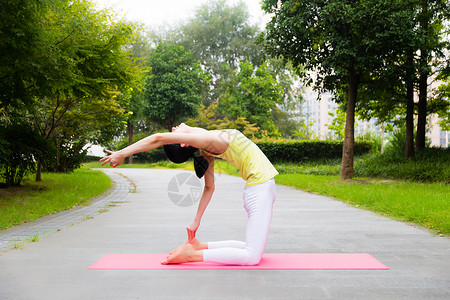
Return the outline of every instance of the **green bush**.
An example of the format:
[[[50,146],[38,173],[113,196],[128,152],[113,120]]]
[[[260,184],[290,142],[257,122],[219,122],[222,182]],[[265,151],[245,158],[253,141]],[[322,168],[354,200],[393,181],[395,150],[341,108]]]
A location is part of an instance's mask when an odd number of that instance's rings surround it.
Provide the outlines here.
[[[450,183],[450,148],[427,148],[416,153],[415,157],[408,159],[399,157],[397,153],[393,152],[382,155],[373,155],[365,157],[364,159],[355,161],[354,170],[355,176],[368,177],[374,177],[398,179],[406,179],[410,180],[431,182],[436,181],[446,183]]]
[[[44,154],[48,149],[48,145],[44,139],[28,125],[17,123],[11,124],[0,124],[0,186],[4,186],[8,187],[20,184],[24,176],[28,173],[34,172],[36,166],[35,162],[36,158],[41,158],[45,156]]]
[[[428,148],[415,154],[415,157],[408,160],[399,156],[394,152],[382,155],[378,154],[370,154],[356,157],[354,161],[354,177],[372,177],[390,179],[402,179],[426,182],[438,182],[450,184],[450,149],[446,148]],[[324,159],[322,160],[301,162],[299,163],[275,163],[276,169],[282,174],[292,174],[296,173],[300,174],[321,175],[340,175],[341,159]]]
[[[343,142],[335,141],[308,141],[287,140],[283,141],[257,141],[255,142],[272,162],[293,162],[318,161],[326,159],[342,159],[342,154]],[[370,152],[372,148],[372,143],[369,141],[356,141],[355,144],[354,155],[359,156]]]

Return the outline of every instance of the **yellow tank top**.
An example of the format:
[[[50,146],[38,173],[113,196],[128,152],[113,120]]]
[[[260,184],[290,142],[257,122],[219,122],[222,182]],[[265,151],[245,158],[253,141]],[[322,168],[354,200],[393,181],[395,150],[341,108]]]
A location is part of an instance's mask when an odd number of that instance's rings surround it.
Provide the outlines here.
[[[276,176],[278,172],[257,145],[251,141],[236,129],[225,129],[224,132],[228,133],[230,141],[230,143],[227,149],[224,153],[218,155],[205,151],[207,153],[212,156],[221,158],[226,160],[233,165],[237,167],[242,178],[247,181],[246,186],[251,186],[260,184]]]

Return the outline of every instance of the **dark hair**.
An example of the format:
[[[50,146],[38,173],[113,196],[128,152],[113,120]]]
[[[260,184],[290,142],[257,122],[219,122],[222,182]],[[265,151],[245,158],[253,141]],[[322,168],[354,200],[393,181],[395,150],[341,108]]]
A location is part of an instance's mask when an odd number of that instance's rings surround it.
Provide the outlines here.
[[[175,163],[182,163],[186,161],[192,157],[194,160],[194,167],[197,177],[199,178],[203,177],[209,165],[208,161],[202,156],[197,156],[193,154],[199,149],[191,146],[180,147],[182,146],[179,144],[168,144],[164,146],[164,150],[169,160]]]

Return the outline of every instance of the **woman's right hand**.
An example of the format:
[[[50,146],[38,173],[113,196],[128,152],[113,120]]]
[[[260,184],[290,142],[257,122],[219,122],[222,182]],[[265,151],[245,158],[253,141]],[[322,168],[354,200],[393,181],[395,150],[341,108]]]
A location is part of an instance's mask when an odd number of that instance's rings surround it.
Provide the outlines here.
[[[192,241],[195,238],[196,232],[198,229],[200,225],[200,223],[195,221],[193,223],[186,228],[187,229],[188,237],[188,242]]]

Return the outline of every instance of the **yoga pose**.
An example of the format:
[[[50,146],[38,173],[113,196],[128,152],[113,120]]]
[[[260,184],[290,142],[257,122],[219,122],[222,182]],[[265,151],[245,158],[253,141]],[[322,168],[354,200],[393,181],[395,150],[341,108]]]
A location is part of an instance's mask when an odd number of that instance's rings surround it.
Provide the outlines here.
[[[101,159],[104,165],[109,163],[111,167],[116,167],[123,163],[125,158],[138,152],[149,151],[164,145],[165,150],[170,160],[177,163],[183,162],[193,156],[193,152],[200,148],[201,157],[194,157],[194,164],[197,176],[205,178],[204,190],[200,200],[196,216],[192,224],[187,227],[188,240],[169,254],[162,264],[193,262],[207,262],[236,265],[255,265],[259,263],[265,248],[272,217],[272,210],[275,199],[275,185],[274,178],[278,173],[270,162],[260,149],[240,132],[233,129],[209,131],[201,128],[191,127],[183,123],[166,133],[157,133],[143,139],[117,152],[106,151],[111,154]],[[243,198],[248,217],[245,242],[237,241],[226,241],[201,243],[195,236],[205,210],[210,201],[214,191],[214,162],[215,156],[224,159],[237,167],[241,176],[246,182]]]

